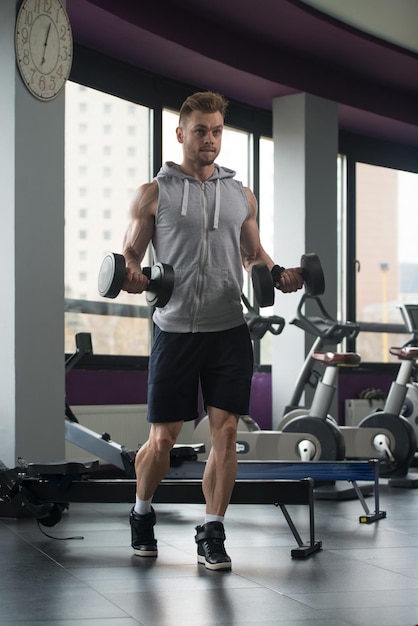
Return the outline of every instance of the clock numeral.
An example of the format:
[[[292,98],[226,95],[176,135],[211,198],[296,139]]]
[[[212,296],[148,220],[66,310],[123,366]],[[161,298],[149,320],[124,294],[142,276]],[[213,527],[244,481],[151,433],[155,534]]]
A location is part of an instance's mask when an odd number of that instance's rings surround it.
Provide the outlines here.
[[[39,89],[41,92],[45,91],[46,85],[45,77],[42,75],[41,75],[38,82]]]
[[[51,14],[52,4],[52,0],[43,0],[43,12],[49,14]]]
[[[21,38],[23,45],[27,44],[29,40],[29,32],[27,27],[26,26],[22,28],[21,33]]]
[[[67,59],[69,55],[68,51],[68,47],[67,45],[63,45],[61,50],[60,55],[61,60],[65,62]]]
[[[28,65],[29,65],[30,61],[30,56],[28,47],[23,50],[22,60],[23,64]]]
[[[60,27],[60,38],[63,42],[64,41],[67,39],[68,33],[68,28],[63,24],[61,24]]]
[[[34,6],[33,8],[34,12],[38,13],[38,15],[41,11],[41,7],[40,9],[41,4],[41,0],[34,0]]]
[[[29,10],[25,12],[24,18],[24,22],[27,26],[31,27],[34,21],[34,19],[33,12]]]

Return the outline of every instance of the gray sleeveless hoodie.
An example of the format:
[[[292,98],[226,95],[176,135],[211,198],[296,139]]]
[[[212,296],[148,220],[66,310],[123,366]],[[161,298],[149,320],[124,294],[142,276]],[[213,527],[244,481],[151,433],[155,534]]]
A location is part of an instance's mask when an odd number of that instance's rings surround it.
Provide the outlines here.
[[[165,307],[156,309],[153,319],[162,330],[170,332],[209,332],[225,330],[239,325],[245,322],[240,298],[243,284],[243,270],[240,249],[240,233],[242,224],[248,217],[249,207],[242,183],[234,179],[235,171],[217,166],[212,177],[203,183],[190,176],[184,174],[176,163],[164,163],[156,178],[159,188],[159,198],[153,238],[155,261],[171,264],[175,271],[175,284],[171,298]]]

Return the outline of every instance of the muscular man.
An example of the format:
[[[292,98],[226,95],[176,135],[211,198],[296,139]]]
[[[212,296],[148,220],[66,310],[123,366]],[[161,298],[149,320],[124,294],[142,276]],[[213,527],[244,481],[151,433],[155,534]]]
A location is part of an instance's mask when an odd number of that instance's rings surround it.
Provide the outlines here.
[[[155,179],[139,188],[131,206],[131,220],[124,239],[124,252],[127,268],[123,289],[131,293],[142,293],[148,281],[141,271],[141,264],[149,242],[153,244],[156,261],[172,265],[175,270],[175,286],[168,304],[154,312],[155,335],[149,363],[148,404],[149,438],[136,455],[137,496],[130,517],[134,554],[146,557],[157,557],[157,542],[154,536],[156,515],[151,503],[155,489],[169,471],[170,454],[184,422],[198,418],[198,390],[200,385],[211,429],[211,449],[204,473],[202,487],[206,503],[206,513],[202,524],[196,527],[197,560],[211,570],[231,569],[231,560],[224,547],[225,534],[223,523],[236,477],[236,434],[239,415],[248,413],[253,363],[252,347],[241,304],[243,275],[242,266],[249,272],[254,264],[263,263],[276,270],[276,283],[282,292],[293,292],[303,287],[302,268],[292,268],[277,274],[277,267],[261,245],[256,218],[257,204],[254,194],[234,178],[235,172],[214,163],[220,152],[227,102],[223,96],[210,92],[198,92],[186,99],[181,108],[176,136],[184,151],[181,164],[165,163]]]

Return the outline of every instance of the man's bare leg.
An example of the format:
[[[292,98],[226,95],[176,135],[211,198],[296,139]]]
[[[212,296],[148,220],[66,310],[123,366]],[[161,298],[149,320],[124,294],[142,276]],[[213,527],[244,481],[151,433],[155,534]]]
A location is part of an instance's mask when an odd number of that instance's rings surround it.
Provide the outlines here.
[[[208,414],[211,436],[211,448],[204,473],[202,487],[206,503],[206,513],[218,516],[224,516],[229,503],[235,482],[237,469],[236,440],[238,416],[216,408],[208,407]]]
[[[204,525],[196,527],[195,541],[198,545],[198,563],[204,564],[206,568],[214,570],[231,570],[231,560],[224,548],[225,534],[223,524],[224,515],[229,504],[235,481],[237,468],[236,439],[238,416],[212,407],[208,407],[208,412],[211,434],[211,447],[203,478],[202,487],[206,503],[206,512]]]
[[[148,500],[152,497],[158,485],[168,472],[170,465],[170,452],[175,444],[184,422],[163,423],[155,423],[151,424],[149,436],[147,441],[139,450],[135,457],[136,487],[136,493],[141,500]]]
[[[132,538],[132,546],[136,555],[146,557],[157,557],[157,542],[154,536],[153,528],[156,522],[156,516],[151,504],[152,497],[161,480],[165,477],[169,470],[170,464],[170,452],[176,441],[182,427],[183,422],[175,422],[173,423],[159,423],[151,425],[149,437],[147,441],[138,452],[135,459],[135,468],[137,480],[137,492],[136,503],[131,512],[130,519]]]

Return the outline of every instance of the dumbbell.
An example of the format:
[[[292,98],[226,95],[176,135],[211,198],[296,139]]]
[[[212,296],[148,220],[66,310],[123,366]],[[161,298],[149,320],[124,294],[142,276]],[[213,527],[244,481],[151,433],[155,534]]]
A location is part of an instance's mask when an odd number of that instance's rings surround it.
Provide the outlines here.
[[[145,290],[147,305],[155,307],[164,307],[170,299],[174,285],[174,270],[172,266],[164,263],[158,263],[151,267],[146,267],[142,268],[143,274],[147,276],[149,283]],[[114,253],[109,253],[104,257],[99,271],[98,282],[98,289],[100,296],[115,299],[120,292],[126,275],[126,262],[123,255]]]
[[[307,253],[301,256],[300,266],[303,270],[302,274],[305,290],[308,295],[314,296],[318,296],[323,294],[325,290],[325,282],[323,270],[318,256],[314,253]],[[253,266],[252,271],[252,283],[256,299],[260,308],[274,305],[274,282],[271,272],[265,264],[258,264]]]

